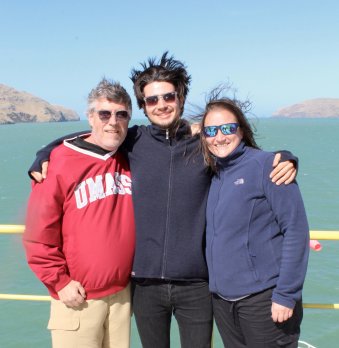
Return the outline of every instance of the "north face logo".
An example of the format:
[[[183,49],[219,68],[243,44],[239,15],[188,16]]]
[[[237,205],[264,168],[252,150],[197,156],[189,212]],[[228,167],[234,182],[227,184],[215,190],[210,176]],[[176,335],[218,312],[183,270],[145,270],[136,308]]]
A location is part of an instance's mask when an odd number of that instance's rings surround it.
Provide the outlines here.
[[[242,178],[240,178],[235,181],[234,182],[235,185],[240,185],[245,183],[244,179]]]

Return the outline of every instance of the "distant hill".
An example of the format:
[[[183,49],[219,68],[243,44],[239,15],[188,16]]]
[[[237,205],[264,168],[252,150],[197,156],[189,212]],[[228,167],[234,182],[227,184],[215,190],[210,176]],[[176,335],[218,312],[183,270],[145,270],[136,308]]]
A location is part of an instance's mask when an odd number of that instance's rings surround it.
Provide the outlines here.
[[[6,124],[28,122],[54,122],[73,121],[77,121],[80,119],[78,114],[74,111],[61,106],[53,105],[44,100],[30,94],[26,92],[22,92],[8,86],[0,84],[0,124]]]
[[[334,118],[339,117],[339,98],[318,98],[309,100],[280,109],[273,113],[272,117],[277,117],[300,118]]]

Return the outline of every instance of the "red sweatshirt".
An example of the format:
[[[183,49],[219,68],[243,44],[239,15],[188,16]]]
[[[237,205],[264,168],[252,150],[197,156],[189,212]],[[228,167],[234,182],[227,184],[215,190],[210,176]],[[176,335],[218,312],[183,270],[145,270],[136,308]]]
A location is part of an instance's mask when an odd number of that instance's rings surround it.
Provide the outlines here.
[[[86,291],[87,299],[98,298],[112,294],[123,289],[129,281],[133,259],[135,243],[135,229],[131,190],[131,178],[128,162],[121,153],[109,153],[103,156],[65,142],[53,151],[48,169],[48,175],[42,184],[34,184],[29,200],[26,221],[26,228],[23,239],[29,265],[38,277],[47,287],[52,297],[58,299],[57,292],[67,285],[72,280],[79,281]]]

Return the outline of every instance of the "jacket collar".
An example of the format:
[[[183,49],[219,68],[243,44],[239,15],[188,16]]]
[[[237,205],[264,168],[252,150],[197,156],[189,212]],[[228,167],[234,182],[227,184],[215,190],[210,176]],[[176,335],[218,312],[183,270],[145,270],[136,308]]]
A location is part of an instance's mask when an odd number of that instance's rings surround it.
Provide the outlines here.
[[[248,149],[244,142],[242,141],[241,141],[237,148],[229,155],[225,158],[218,158],[216,159],[217,165],[220,168],[226,168],[234,165],[238,163],[242,160],[243,155],[247,150]]]
[[[169,142],[171,143],[179,141],[184,138],[191,137],[191,130],[189,125],[187,121],[181,119],[178,127],[177,130],[169,129],[165,129],[153,124],[148,126],[147,125],[147,130],[150,135],[159,141],[164,142]]]

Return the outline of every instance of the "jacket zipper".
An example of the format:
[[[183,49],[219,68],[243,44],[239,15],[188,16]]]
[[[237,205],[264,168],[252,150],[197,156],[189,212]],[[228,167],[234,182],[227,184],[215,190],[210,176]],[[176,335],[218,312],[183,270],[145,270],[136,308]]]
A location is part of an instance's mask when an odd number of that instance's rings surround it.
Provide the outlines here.
[[[215,289],[218,291],[218,285],[216,281],[216,276],[214,270],[214,263],[213,255],[212,251],[214,242],[215,234],[215,212],[217,208],[219,205],[220,195],[224,180],[224,176],[223,175],[221,176],[220,174],[220,184],[217,190],[218,198],[214,207],[213,212],[213,233],[211,242],[210,253],[212,262],[211,263],[212,271],[211,269],[211,274],[213,274],[214,282]]]
[[[164,241],[163,259],[162,264],[161,279],[164,279],[165,277],[166,268],[167,250],[168,237],[170,228],[170,224],[169,222],[170,218],[170,214],[171,206],[170,208],[171,198],[172,179],[173,165],[173,153],[171,145],[169,141],[170,157],[169,177],[168,188],[168,200],[167,204],[166,223]],[[166,131],[166,139],[169,140],[169,132],[167,128]]]

